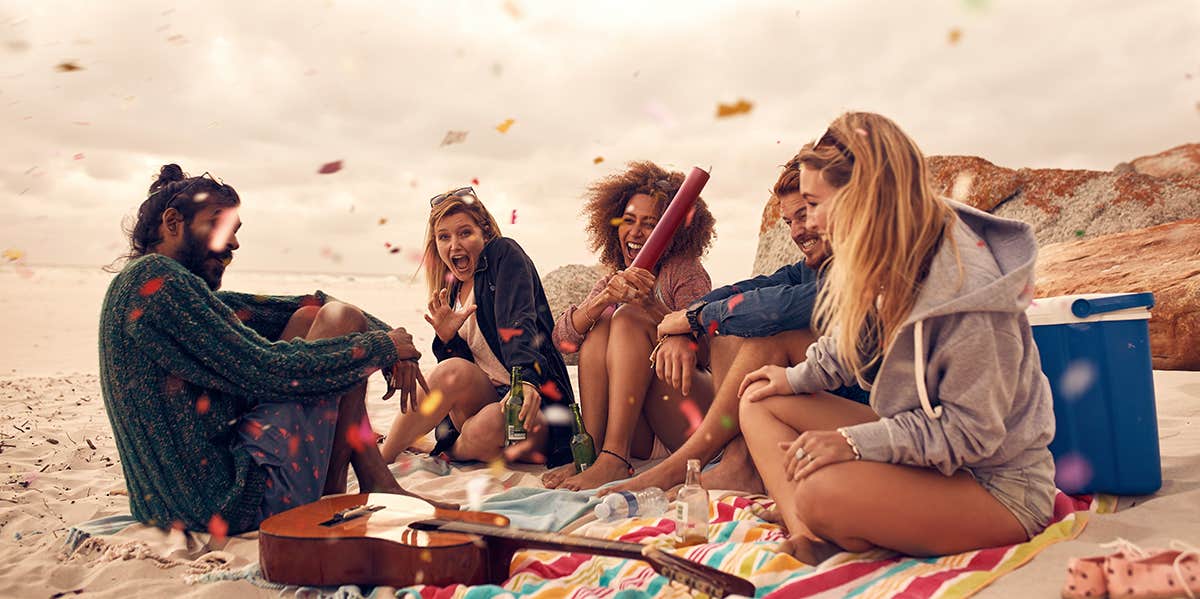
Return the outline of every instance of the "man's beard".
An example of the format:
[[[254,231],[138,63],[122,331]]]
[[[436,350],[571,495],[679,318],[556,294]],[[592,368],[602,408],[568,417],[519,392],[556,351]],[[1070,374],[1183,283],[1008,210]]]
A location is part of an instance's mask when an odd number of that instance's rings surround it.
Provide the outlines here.
[[[181,264],[191,272],[202,278],[212,290],[218,290],[221,284],[226,260],[232,257],[230,252],[217,253],[210,251],[206,240],[193,235],[189,227],[184,227],[184,250],[181,259]],[[210,259],[218,261],[213,263]]]

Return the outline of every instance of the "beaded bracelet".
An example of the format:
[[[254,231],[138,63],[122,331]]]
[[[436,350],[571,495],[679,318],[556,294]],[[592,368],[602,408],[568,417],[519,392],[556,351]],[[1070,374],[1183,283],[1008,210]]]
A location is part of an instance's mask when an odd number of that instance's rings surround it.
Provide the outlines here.
[[[842,435],[853,452],[855,460],[861,460],[862,458],[860,451],[853,439],[849,434],[844,427],[842,428],[838,428],[837,431]]]

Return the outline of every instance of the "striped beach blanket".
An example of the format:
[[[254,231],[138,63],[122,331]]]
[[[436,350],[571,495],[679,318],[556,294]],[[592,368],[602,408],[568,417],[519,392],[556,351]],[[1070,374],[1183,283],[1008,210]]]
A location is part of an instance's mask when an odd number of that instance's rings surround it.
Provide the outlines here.
[[[1028,542],[935,558],[910,558],[886,550],[838,554],[815,568],[773,550],[785,537],[779,526],[758,517],[771,506],[770,500],[731,496],[714,503],[707,544],[671,550],[677,554],[750,580],[758,588],[756,596],[774,599],[812,596],[833,590],[839,596],[866,598],[897,596],[945,599],[969,596],[1029,561],[1049,545],[1077,537],[1087,522],[1089,502],[1073,499],[1060,492],[1056,497],[1054,519],[1046,529]],[[485,599],[504,596],[583,599],[591,598],[692,597],[689,589],[655,574],[649,566],[638,561],[581,554],[530,550],[517,553],[510,568],[511,577],[501,586],[409,587],[397,595],[427,599]],[[593,522],[580,527],[574,534],[674,547],[675,521],[662,518],[634,519],[611,523]]]

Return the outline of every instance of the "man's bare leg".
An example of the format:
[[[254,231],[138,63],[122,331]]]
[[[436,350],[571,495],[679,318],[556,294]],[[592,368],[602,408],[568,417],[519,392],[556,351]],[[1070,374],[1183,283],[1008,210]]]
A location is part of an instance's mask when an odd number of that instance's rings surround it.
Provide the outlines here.
[[[623,490],[637,490],[652,487],[668,489],[684,481],[687,459],[698,459],[703,463],[710,461],[740,433],[738,422],[738,388],[747,374],[764,365],[773,364],[788,366],[803,360],[805,352],[813,340],[811,333],[806,329],[783,332],[766,338],[739,338],[718,336],[711,339],[712,365],[717,392],[710,408],[696,431],[681,447],[662,462],[634,478],[600,490],[600,495]]]
[[[717,465],[701,474],[701,484],[705,489],[714,490],[732,490],[755,494],[765,494],[766,490],[761,478],[756,470],[744,437],[740,433],[727,445],[720,461]]]
[[[348,465],[353,465],[362,492],[403,492],[402,488],[388,470],[375,442],[350,443],[349,434],[357,434],[365,421],[366,430],[370,430],[365,404],[366,380],[339,398],[338,409],[337,431],[330,454],[330,463],[324,494],[345,492]],[[338,302],[331,302],[321,307],[317,312],[304,338],[310,340],[335,337],[368,330],[368,324],[362,312],[353,306]],[[308,314],[293,315],[294,320],[304,321]],[[285,335],[292,332],[285,328]],[[296,328],[302,325],[297,321]]]

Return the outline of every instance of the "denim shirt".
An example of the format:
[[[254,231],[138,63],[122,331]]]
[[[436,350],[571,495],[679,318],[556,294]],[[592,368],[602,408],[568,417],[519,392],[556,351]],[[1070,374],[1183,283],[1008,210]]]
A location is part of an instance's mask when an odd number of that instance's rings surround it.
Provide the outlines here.
[[[781,268],[771,275],[762,275],[713,290],[698,301],[708,302],[698,315],[698,320],[706,332],[714,330],[719,334],[743,337],[767,337],[784,331],[810,328],[814,306],[819,286],[817,273],[808,267],[801,261]]]
[[[766,337],[787,331],[811,328],[812,315],[817,295],[823,280],[802,261],[781,268],[769,276],[763,275],[716,289],[698,300],[708,302],[698,315],[698,320],[705,332],[714,331],[718,334],[742,337]],[[865,405],[869,400],[869,393],[858,386],[850,385],[830,391],[836,395]]]

